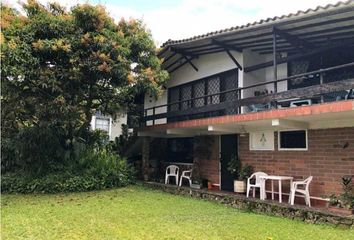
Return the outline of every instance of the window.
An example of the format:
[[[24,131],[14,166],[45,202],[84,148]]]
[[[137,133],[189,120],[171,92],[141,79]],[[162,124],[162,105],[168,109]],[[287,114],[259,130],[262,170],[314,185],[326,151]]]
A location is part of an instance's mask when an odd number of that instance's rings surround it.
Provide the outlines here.
[[[291,131],[279,131],[278,138],[278,146],[279,150],[307,150],[308,148],[308,143],[307,130],[293,130]]]
[[[184,111],[179,116],[167,118],[169,122],[191,119],[195,119],[228,114],[238,114],[238,108],[232,109],[218,109],[214,111],[207,110],[194,114],[189,114],[188,111],[194,108],[200,108],[208,105],[217,104],[228,101],[234,101],[238,99],[237,93],[233,92],[218,94],[220,92],[238,88],[238,70],[231,70],[220,73],[204,78],[173,87],[168,89],[168,100],[169,106],[168,111],[173,112]]]
[[[182,163],[193,163],[193,150],[194,138],[170,138],[172,139],[168,139],[168,147],[167,156],[168,156],[166,160],[167,162]]]
[[[110,118],[103,118],[97,117],[95,121],[95,129],[97,129],[105,131],[108,133],[110,132]]]

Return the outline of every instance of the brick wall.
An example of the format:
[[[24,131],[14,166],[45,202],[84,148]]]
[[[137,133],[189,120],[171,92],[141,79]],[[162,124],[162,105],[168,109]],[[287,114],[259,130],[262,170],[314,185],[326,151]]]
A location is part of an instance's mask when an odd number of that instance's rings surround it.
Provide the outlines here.
[[[354,127],[350,128],[326,129],[308,131],[308,151],[278,151],[277,140],[277,133],[275,133],[275,151],[249,151],[249,137],[239,137],[239,156],[243,164],[251,164],[255,169],[255,171],[263,171],[269,174],[294,176],[301,179],[311,175],[315,177],[310,186],[310,191],[312,196],[321,197],[326,197],[332,194],[341,192],[341,177],[344,175],[354,175]]]
[[[318,197],[327,197],[333,193],[341,193],[341,177],[344,175],[354,175],[354,127],[350,128],[326,129],[308,131],[308,151],[278,151],[277,140],[277,133],[275,132],[275,151],[249,151],[249,136],[239,137],[239,156],[243,164],[250,164],[254,167],[255,171],[263,171],[269,174],[293,176],[296,179],[302,179],[312,175],[314,178],[310,186],[311,196]],[[218,184],[220,182],[219,171],[219,136],[198,136],[196,142],[195,146],[202,145],[199,149],[194,149],[194,161],[199,161],[200,171],[201,177]],[[206,151],[201,149],[209,149],[211,154],[205,154]],[[288,192],[287,183],[284,187],[284,192]]]
[[[219,184],[219,136],[199,136],[195,138],[194,157],[194,162],[198,161],[199,163],[200,173],[201,177],[207,179],[215,184]]]
[[[219,136],[196,136],[194,140],[194,154],[193,152],[194,160],[194,164],[199,164],[200,177],[208,180],[215,184],[219,184]],[[143,170],[144,180],[148,180],[157,181],[160,179],[164,179],[165,174],[165,170],[169,163],[166,163],[166,154],[167,144],[166,139],[158,138],[144,138],[143,145],[143,161],[144,165]],[[180,169],[180,174],[185,170],[189,170],[190,166],[181,165],[177,164]],[[156,161],[157,159],[158,166],[154,167]],[[194,170],[193,174],[197,175]]]

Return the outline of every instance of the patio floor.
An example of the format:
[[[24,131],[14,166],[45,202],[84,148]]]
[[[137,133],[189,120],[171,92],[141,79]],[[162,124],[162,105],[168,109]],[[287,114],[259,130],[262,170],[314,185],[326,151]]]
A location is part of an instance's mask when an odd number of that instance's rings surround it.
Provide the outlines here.
[[[261,200],[257,198],[248,198],[244,195],[216,190],[198,189],[194,189],[187,187],[179,187],[175,185],[167,185],[162,183],[150,182],[143,182],[146,186],[166,192],[178,195],[186,196],[203,199],[220,203],[239,209],[252,212],[289,218],[317,224],[325,223],[334,225],[338,225],[348,227],[354,227],[354,216],[345,216],[332,213],[325,208],[311,207],[311,208],[301,205],[288,205],[285,198],[282,204],[277,201],[265,200]]]

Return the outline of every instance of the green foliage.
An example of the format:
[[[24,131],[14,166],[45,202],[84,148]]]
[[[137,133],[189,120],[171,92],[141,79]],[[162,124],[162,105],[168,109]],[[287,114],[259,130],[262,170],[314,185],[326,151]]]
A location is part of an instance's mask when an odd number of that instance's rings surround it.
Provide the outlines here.
[[[15,170],[17,166],[16,166],[18,161],[16,159],[15,154],[16,150],[11,139],[6,138],[2,138],[1,145],[1,172],[3,173],[7,171],[13,171]]]
[[[135,173],[133,168],[124,160],[120,158],[116,155],[111,153],[106,150],[93,151],[88,150],[81,154],[78,162],[69,167],[61,169],[61,172],[51,173],[41,176],[35,176],[19,172],[2,175],[1,180],[1,191],[11,193],[46,193],[69,192],[74,192],[95,190],[126,186],[133,183]]]
[[[82,143],[88,145],[93,141],[89,129],[92,115],[97,112],[115,117],[117,112],[132,104],[136,94],[142,95],[146,92],[157,97],[168,76],[167,72],[161,69],[161,63],[156,54],[156,49],[150,33],[141,20],[121,20],[117,25],[102,6],[94,6],[87,4],[78,5],[68,10],[56,3],[51,3],[45,6],[34,0],[29,0],[23,5],[23,11],[17,11],[3,4],[1,6],[2,13],[0,42],[1,46],[1,73],[2,77],[1,92],[2,139],[8,142],[4,149],[7,163],[13,161],[6,166],[18,164],[26,169],[31,166],[37,172],[41,172],[54,162],[63,164],[75,157],[76,146]],[[21,139],[20,143],[13,139]],[[16,145],[14,150],[10,145]]]
[[[322,224],[311,224],[304,222],[285,218],[245,212],[234,208],[211,202],[189,197],[183,197],[137,186],[128,186],[130,187],[95,192],[55,194],[3,194],[1,198],[1,232],[3,239],[68,240],[79,239],[109,239],[184,240],[188,239],[201,240],[220,239],[241,240],[354,240],[354,230]]]
[[[19,129],[17,133],[12,134],[12,138],[3,138],[1,147],[2,151],[2,161],[1,165],[3,173],[9,171],[15,171],[20,169],[31,174],[39,174],[48,170],[54,164],[63,162],[65,157],[65,143],[61,144],[59,137],[54,130],[47,127],[34,126],[26,128]]]
[[[239,180],[246,180],[253,172],[253,167],[250,165],[247,164],[242,167],[240,172],[239,173]]]
[[[86,150],[79,159],[78,163],[76,167],[76,171],[80,171],[80,169],[85,169],[85,173],[89,175],[96,176],[100,178],[105,179],[105,183],[107,187],[119,186],[121,182],[130,183],[135,173],[132,167],[127,163],[125,159],[121,159],[115,154],[105,149],[97,151],[98,150]]]
[[[227,170],[232,174],[234,174],[237,179],[243,181],[241,180],[246,180],[252,173],[253,172],[253,168],[252,166],[247,164],[243,166],[242,165],[241,161],[239,160],[238,155],[233,155],[232,154],[231,159],[228,163]]]
[[[237,175],[241,168],[241,163],[238,157],[238,155],[233,154],[231,157],[230,161],[228,163],[227,170],[232,174]]]
[[[353,176],[343,176],[342,179],[342,185],[343,193],[338,196],[334,194],[333,193],[330,197],[330,205],[333,206],[340,207],[338,208],[354,209],[354,200],[353,185],[353,181],[352,183]]]
[[[131,145],[136,138],[137,136],[133,134],[130,134],[128,130],[129,130],[128,126],[126,124],[122,124],[121,126],[122,132],[120,136],[115,138],[113,142],[112,140],[109,147],[120,156],[125,156],[127,150]]]
[[[35,178],[19,176],[8,175],[2,176],[2,192],[11,193],[46,193],[69,192],[73,192],[86,191],[104,188],[104,181],[101,181],[95,177],[87,175],[76,176],[69,174],[50,174],[40,178]]]
[[[55,133],[52,129],[44,127],[43,128],[35,126],[35,127],[21,129],[15,137],[14,142],[16,142],[14,146],[16,150],[16,157],[18,158],[20,167],[24,170],[31,173],[38,174],[47,170],[50,166],[55,164],[61,161],[61,158],[64,154],[64,150],[61,146],[59,137]]]

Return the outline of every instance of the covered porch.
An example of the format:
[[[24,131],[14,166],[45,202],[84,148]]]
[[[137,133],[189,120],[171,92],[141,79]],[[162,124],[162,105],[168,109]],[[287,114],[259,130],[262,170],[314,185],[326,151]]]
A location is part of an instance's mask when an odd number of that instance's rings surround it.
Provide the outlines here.
[[[192,169],[194,164],[198,164],[201,178],[211,182],[214,190],[233,191],[233,177],[227,172],[227,162],[223,163],[226,154],[236,153],[242,163],[252,165],[255,171],[261,171],[270,175],[285,176],[290,176],[297,180],[302,180],[310,176],[314,177],[310,187],[311,202],[313,206],[327,206],[329,195],[341,193],[341,177],[345,175],[354,175],[354,166],[354,100],[334,102],[284,109],[276,109],[268,111],[184,121],[151,126],[140,132],[140,136],[144,136],[143,160],[145,181],[164,182],[165,171],[167,166],[172,164],[180,167],[180,175],[184,170]],[[301,130],[305,131],[305,140],[303,149],[281,149],[280,133],[295,130]],[[290,190],[288,182],[283,184],[282,202],[287,202]],[[295,204],[303,205],[305,200],[301,197],[295,198]],[[268,144],[256,143],[264,135]],[[270,185],[266,185],[268,199],[271,199]],[[277,184],[275,184],[275,200],[279,198]],[[172,147],[173,151],[167,150]],[[259,198],[258,192],[255,197]]]
[[[354,22],[352,1],[304,12],[300,12],[286,16],[271,18],[249,24],[176,41],[170,40],[163,45],[159,55],[163,60],[163,68],[170,72],[171,80],[165,84],[166,90],[163,96],[157,101],[147,96],[145,103],[143,126],[151,126],[161,124],[222,116],[228,116],[308,105],[352,99],[354,98],[354,55],[353,30]]]

